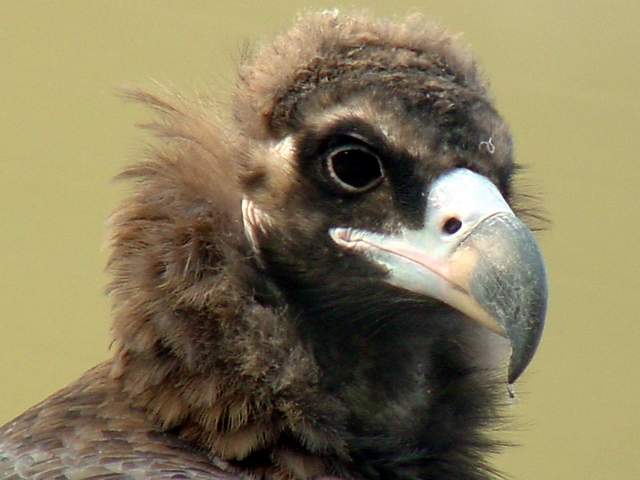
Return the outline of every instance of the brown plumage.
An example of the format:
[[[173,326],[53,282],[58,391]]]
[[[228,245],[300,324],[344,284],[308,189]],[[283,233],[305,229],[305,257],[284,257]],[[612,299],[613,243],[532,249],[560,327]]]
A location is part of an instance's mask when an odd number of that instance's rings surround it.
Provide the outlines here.
[[[496,446],[482,431],[493,426],[506,388],[492,351],[496,337],[442,303],[380,283],[380,272],[336,249],[326,233],[331,226],[369,227],[382,232],[420,223],[415,215],[425,195],[412,188],[414,176],[427,185],[450,168],[469,168],[494,182],[508,201],[512,198],[511,178],[514,169],[509,130],[495,111],[474,61],[446,32],[417,15],[399,23],[326,13],[306,16],[241,67],[231,122],[222,122],[209,107],[174,96],[163,97],[136,90],[127,94],[157,111],[159,120],[149,126],[160,139],[147,158],[119,176],[134,183],[136,189],[111,218],[110,296],[113,302],[113,358],[0,429],[0,478],[241,478],[306,479],[333,476],[344,478],[481,479],[491,473],[482,458]],[[333,139],[347,132],[368,144],[349,151],[368,151],[372,136],[382,136],[390,157],[411,158],[416,166],[396,174],[385,164],[385,177],[363,199],[326,189],[311,159],[330,131]]]

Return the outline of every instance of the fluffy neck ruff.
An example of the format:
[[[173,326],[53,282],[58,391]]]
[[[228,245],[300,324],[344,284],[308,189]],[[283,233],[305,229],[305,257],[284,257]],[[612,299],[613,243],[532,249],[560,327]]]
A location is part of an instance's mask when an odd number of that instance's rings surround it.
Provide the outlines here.
[[[145,408],[153,422],[214,456],[273,478],[310,478],[329,470],[335,471],[349,457],[342,430],[347,413],[343,405],[319,388],[320,372],[311,354],[302,344],[271,286],[259,278],[245,240],[240,221],[240,199],[237,181],[237,152],[228,152],[228,146],[236,144],[203,112],[178,100],[169,101],[141,92],[128,93],[161,113],[160,122],[149,126],[167,142],[150,152],[150,159],[125,171],[120,177],[136,182],[136,189],[110,219],[112,254],[107,268],[113,279],[109,289],[114,307],[113,329],[115,350],[112,372],[136,405]],[[259,296],[272,300],[258,302]]]

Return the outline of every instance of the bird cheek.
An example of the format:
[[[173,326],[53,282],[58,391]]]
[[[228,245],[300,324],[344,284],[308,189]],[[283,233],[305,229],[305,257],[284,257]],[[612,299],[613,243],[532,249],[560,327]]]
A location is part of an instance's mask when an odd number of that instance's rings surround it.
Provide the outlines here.
[[[255,204],[254,202],[246,197],[243,197],[241,205],[243,226],[245,235],[254,254],[259,255],[260,251],[260,239],[266,235],[273,222],[272,218]]]

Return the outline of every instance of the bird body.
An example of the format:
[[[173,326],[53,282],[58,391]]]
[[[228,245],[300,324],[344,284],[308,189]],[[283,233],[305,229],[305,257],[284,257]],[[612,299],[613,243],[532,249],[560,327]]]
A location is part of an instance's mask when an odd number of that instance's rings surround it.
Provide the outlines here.
[[[119,176],[134,183],[134,191],[111,218],[110,294],[114,308],[114,357],[0,429],[0,478],[123,478],[406,479],[487,479],[494,473],[484,459],[498,444],[486,433],[497,425],[508,382],[514,381],[528,364],[539,340],[546,304],[545,270],[533,237],[514,212],[512,146],[508,128],[496,111],[473,59],[443,30],[417,15],[401,23],[327,12],[306,16],[241,67],[231,122],[222,122],[207,108],[175,96],[159,96],[136,90],[127,94],[158,112],[158,121],[149,126],[161,139],[145,159]]]
[[[146,419],[144,412],[132,406],[130,400],[109,377],[110,364],[106,363],[93,368],[75,382],[40,404],[35,406],[3,427],[0,442],[0,479],[61,478],[89,478],[208,479],[231,480],[239,477],[225,472],[214,464],[209,457],[192,449],[189,445],[153,426]]]

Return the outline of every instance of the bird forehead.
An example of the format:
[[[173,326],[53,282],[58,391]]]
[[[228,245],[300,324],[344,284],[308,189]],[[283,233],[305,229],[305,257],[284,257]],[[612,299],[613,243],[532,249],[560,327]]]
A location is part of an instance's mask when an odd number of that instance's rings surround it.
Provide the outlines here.
[[[392,150],[406,152],[411,158],[426,158],[433,153],[432,143],[435,138],[435,131],[425,125],[409,114],[400,105],[392,105],[395,99],[389,99],[384,104],[370,97],[362,95],[355,97],[344,104],[330,107],[323,111],[310,115],[307,124],[308,129],[318,132],[329,130],[338,125],[359,123],[371,127],[376,133]]]
[[[476,162],[482,173],[490,175],[492,169],[510,161],[511,141],[508,127],[488,102],[480,101],[474,105],[463,103],[449,105],[446,115],[440,115],[428,106],[407,103],[406,99],[395,97],[391,93],[383,98],[369,92],[359,93],[337,105],[316,105],[310,107],[301,130],[310,130],[316,135],[323,135],[345,125],[363,125],[375,133],[374,148],[377,140],[382,141],[389,150],[439,170],[460,166],[473,167]]]

